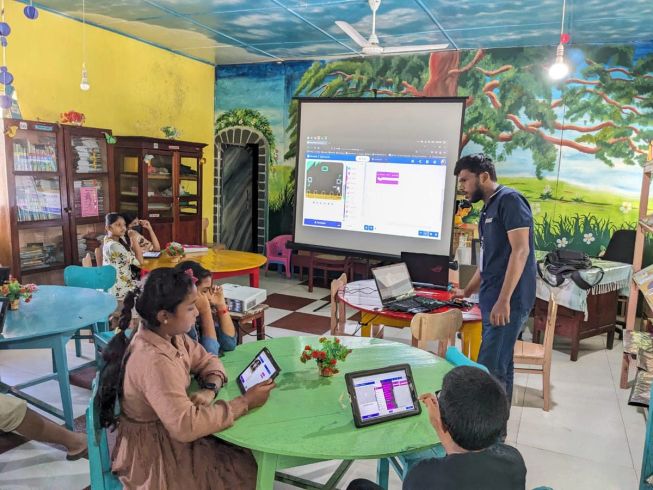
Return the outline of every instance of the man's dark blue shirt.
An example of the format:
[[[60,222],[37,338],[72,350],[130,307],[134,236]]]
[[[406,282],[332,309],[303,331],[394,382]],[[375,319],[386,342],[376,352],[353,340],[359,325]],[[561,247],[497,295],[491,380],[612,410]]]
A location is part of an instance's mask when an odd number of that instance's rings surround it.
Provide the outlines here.
[[[489,313],[495,305],[503,285],[510,255],[512,251],[507,234],[511,231],[525,228],[529,230],[529,254],[523,272],[511,297],[510,304],[511,310],[529,311],[533,306],[535,301],[536,279],[536,264],[534,252],[533,231],[533,217],[529,203],[522,195],[515,190],[504,186],[500,186],[482,209],[479,224],[479,232],[482,250],[480,263],[481,271],[481,282],[479,298],[481,310]]]

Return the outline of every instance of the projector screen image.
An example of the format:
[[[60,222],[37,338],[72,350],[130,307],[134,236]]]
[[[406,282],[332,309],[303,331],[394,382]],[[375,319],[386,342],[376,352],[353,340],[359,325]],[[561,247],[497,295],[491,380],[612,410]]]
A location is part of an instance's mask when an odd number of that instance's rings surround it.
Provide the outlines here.
[[[416,98],[412,99],[372,99],[300,100],[300,109],[295,226],[295,243],[398,256],[402,251],[449,255],[454,212],[456,180],[452,170],[458,157],[465,99]]]

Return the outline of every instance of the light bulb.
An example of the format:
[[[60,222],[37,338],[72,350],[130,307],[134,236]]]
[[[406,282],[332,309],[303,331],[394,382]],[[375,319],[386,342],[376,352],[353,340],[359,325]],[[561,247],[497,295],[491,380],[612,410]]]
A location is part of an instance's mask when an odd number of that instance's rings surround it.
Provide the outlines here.
[[[564,46],[562,43],[557,46],[555,62],[551,66],[549,69],[549,75],[551,79],[556,80],[560,80],[566,77],[569,73],[569,67],[564,59]]]
[[[85,63],[83,63],[82,68],[81,80],[80,85],[80,89],[84,91],[88,91],[90,89],[90,85],[86,68]]]

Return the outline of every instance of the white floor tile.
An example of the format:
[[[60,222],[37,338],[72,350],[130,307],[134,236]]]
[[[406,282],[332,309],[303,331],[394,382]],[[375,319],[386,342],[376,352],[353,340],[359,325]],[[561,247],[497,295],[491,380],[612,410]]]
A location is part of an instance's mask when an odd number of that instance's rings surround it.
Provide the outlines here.
[[[268,325],[292,313],[292,311],[283,309],[275,308],[268,308],[265,312],[265,317],[266,331]]]
[[[521,453],[524,458],[527,469],[527,490],[540,486],[548,486],[556,490],[632,490],[637,488],[637,481],[634,469],[628,466],[620,466],[615,462],[608,464],[603,464],[592,461],[583,457],[583,452],[573,456],[544,450],[521,444],[513,444]]]

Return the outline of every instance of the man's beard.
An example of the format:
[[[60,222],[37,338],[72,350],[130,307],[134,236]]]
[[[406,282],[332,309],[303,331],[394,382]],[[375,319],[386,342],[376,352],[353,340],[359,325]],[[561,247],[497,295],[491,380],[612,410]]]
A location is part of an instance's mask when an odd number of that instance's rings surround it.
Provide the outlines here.
[[[483,195],[482,191],[479,186],[476,189],[471,195],[469,199],[470,203],[476,203],[482,200],[483,199]]]

